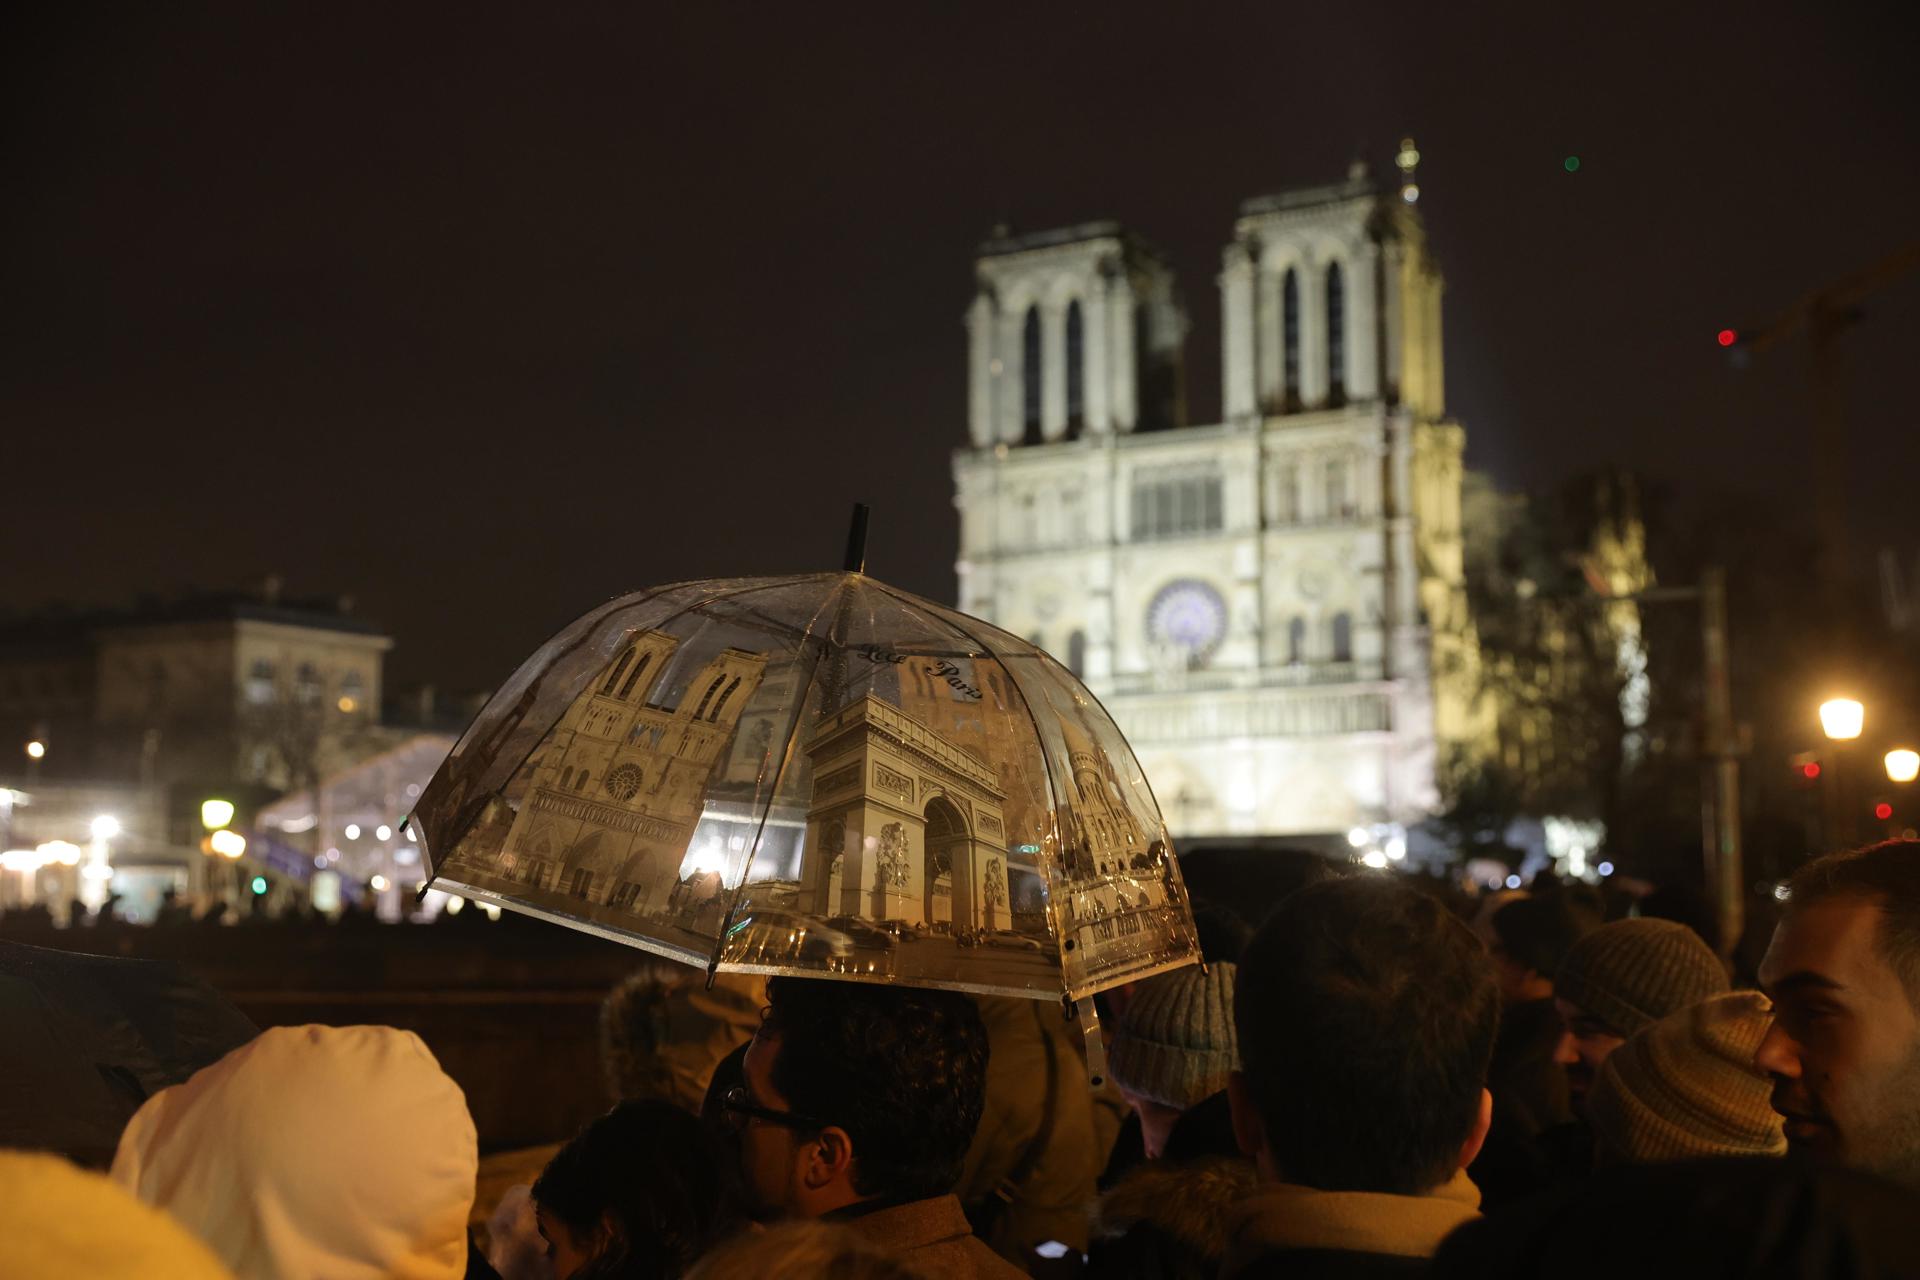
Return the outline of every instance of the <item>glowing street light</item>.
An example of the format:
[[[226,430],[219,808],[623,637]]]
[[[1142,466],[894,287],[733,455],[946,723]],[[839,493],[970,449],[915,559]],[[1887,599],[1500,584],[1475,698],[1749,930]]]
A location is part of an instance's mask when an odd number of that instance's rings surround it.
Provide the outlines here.
[[[386,876],[377,874],[369,879],[369,887],[376,893],[385,893],[391,886],[390,882]]]
[[[379,825],[375,832],[376,838],[381,841],[386,841],[390,839],[392,833],[390,827],[386,825]]]
[[[1887,775],[1890,780],[1897,783],[1910,783],[1920,776],[1920,752],[1904,748],[1888,751],[1883,759]]]
[[[209,838],[210,846],[215,853],[231,860],[237,860],[245,854],[248,842],[240,833],[227,829],[216,830]]]
[[[25,752],[30,760],[38,761],[46,755],[46,747],[43,741],[31,740],[25,744]]]
[[[101,814],[92,819],[90,829],[94,839],[103,841],[115,839],[122,833],[122,825],[113,815]]]
[[[235,807],[231,801],[216,798],[204,800],[200,807],[200,816],[203,827],[211,831],[227,827],[232,821],[235,815]]]
[[[357,840],[361,834],[361,830],[358,824],[350,823],[345,826],[344,831],[345,838],[349,840]]]
[[[1818,712],[1823,731],[1827,738],[1834,740],[1854,740],[1861,735],[1864,725],[1864,707],[1859,701],[1848,698],[1835,698],[1822,703]]]

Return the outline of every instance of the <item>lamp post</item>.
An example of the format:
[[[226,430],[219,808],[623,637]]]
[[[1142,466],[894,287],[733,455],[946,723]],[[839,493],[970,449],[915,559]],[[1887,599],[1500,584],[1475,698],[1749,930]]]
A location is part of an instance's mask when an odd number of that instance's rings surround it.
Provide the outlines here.
[[[1834,745],[1830,755],[1829,784],[1826,790],[1826,812],[1827,842],[1830,848],[1849,846],[1855,842],[1851,808],[1846,803],[1844,771],[1841,766],[1846,744],[1859,738],[1864,728],[1864,705],[1851,697],[1835,697],[1822,702],[1817,711],[1824,735]]]

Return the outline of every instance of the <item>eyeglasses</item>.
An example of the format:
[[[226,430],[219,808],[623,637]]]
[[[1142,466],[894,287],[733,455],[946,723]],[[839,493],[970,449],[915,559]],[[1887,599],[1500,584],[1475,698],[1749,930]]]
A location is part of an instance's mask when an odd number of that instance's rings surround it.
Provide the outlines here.
[[[726,1091],[721,1100],[724,1118],[728,1128],[735,1132],[742,1131],[749,1120],[755,1119],[799,1131],[816,1131],[829,1127],[827,1123],[794,1112],[761,1107],[753,1103],[745,1086],[736,1086]]]

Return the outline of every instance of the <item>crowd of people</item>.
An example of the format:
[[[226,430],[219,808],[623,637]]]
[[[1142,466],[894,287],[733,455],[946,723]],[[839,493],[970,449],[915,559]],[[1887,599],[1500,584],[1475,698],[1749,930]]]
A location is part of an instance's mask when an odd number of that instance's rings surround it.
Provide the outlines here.
[[[1718,955],[1683,923],[1615,918],[1576,887],[1492,898],[1473,919],[1403,878],[1323,865],[1266,901],[1197,904],[1206,961],[1103,993],[1098,1046],[1058,1006],[941,991],[784,977],[718,987],[644,983],[609,1006],[620,1103],[547,1158],[528,1184],[476,1205],[480,1157],[463,1095],[415,1035],[387,1027],[276,1027],[140,1107],[103,1174],[43,1154],[0,1152],[0,1273],[10,1276],[479,1277],[525,1279],[1084,1276],[1136,1280],[1212,1277],[1799,1276],[1920,1276],[1920,842],[1896,841],[1812,860],[1795,875],[1754,988],[1738,988]]]

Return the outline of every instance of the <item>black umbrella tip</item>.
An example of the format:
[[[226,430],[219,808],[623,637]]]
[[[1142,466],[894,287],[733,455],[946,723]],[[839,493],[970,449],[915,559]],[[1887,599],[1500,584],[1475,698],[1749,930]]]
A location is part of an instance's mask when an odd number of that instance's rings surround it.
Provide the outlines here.
[[[865,568],[867,535],[870,512],[869,504],[855,502],[849,528],[843,567],[847,573],[864,573]]]

